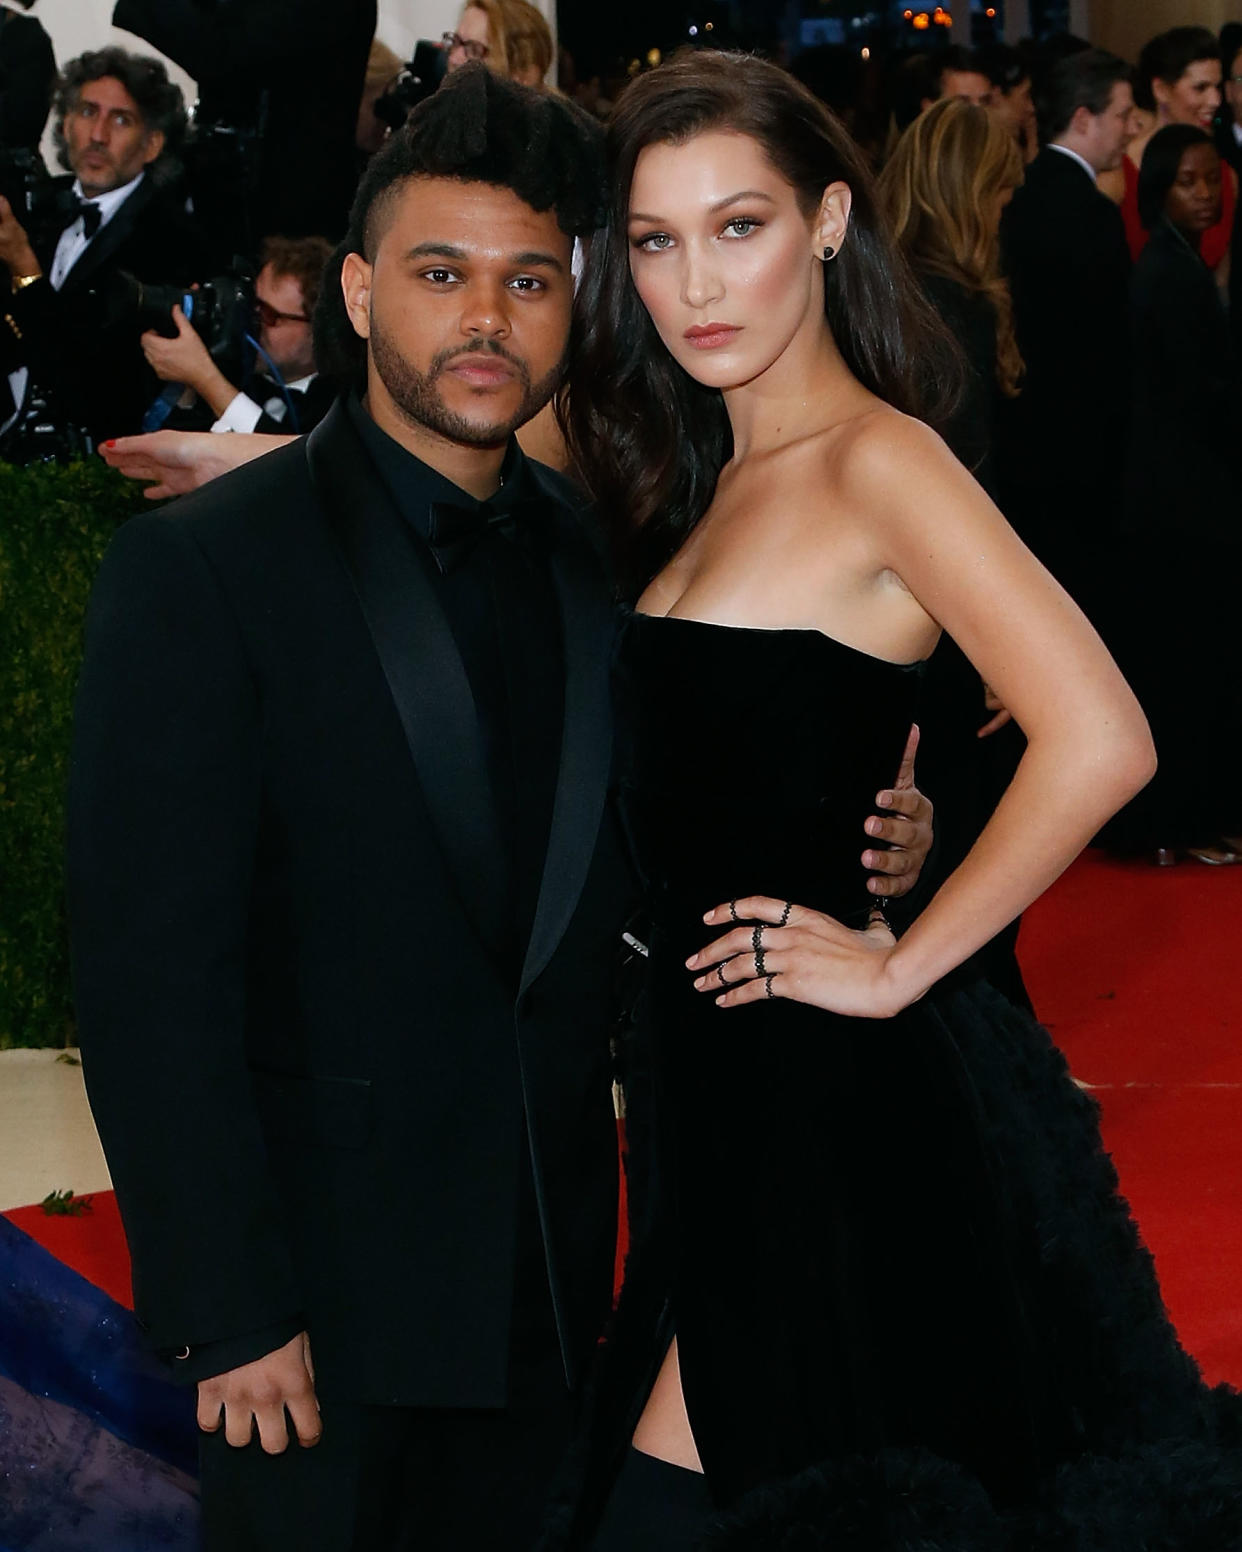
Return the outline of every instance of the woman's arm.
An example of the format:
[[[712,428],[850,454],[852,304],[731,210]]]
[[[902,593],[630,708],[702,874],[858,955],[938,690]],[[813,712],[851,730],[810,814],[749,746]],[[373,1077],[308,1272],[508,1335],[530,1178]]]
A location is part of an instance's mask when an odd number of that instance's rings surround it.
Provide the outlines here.
[[[880,926],[859,934],[809,910],[790,913],[788,927],[764,930],[763,969],[776,980],[752,979],[719,1000],[726,1006],[767,995],[786,995],[858,1016],[890,1016],[915,1000],[1001,930],[1053,882],[1110,816],[1149,780],[1156,767],[1153,746],[1143,713],[1095,631],[1066,593],[1029,553],[988,499],[926,426],[884,414],[859,433],[849,454],[841,502],[866,515],[878,569],[893,571],[930,617],[950,633],[1023,730],[1029,741],[1016,775],[975,846],[898,943]],[[751,928],[735,929],[703,950],[688,967],[712,990],[703,968],[751,948]],[[778,924],[784,902],[737,901],[738,915]],[[726,905],[708,914],[710,925],[728,924]],[[751,972],[745,961],[732,975]]]

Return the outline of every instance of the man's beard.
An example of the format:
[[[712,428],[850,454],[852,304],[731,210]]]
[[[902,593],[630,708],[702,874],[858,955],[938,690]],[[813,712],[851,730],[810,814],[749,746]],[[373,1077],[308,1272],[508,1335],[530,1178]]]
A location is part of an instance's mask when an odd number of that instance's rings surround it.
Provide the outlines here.
[[[376,372],[396,407],[409,421],[458,444],[474,448],[496,447],[506,442],[515,431],[535,416],[551,398],[563,378],[565,359],[533,385],[526,363],[493,340],[483,339],[439,352],[424,375],[403,356],[391,337],[380,328],[372,314],[369,347]],[[482,425],[449,409],[437,388],[438,379],[450,364],[463,357],[500,357],[513,368],[523,392],[517,411],[505,421]]]

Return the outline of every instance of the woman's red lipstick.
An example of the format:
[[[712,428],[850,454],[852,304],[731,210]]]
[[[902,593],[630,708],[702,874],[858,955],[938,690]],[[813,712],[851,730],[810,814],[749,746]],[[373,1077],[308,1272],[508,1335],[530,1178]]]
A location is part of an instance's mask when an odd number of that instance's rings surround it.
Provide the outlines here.
[[[712,349],[731,343],[740,331],[740,327],[716,322],[711,322],[706,324],[693,326],[684,332],[684,338],[697,349]]]

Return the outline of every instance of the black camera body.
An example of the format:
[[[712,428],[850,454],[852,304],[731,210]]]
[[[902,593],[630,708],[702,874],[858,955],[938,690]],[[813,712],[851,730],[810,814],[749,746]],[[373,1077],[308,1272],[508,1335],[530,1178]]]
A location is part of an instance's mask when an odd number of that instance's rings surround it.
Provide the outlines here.
[[[404,67],[392,86],[373,103],[374,115],[394,131],[401,128],[412,109],[436,91],[445,74],[447,62],[446,52],[439,44],[420,39],[416,45],[413,57]]]
[[[28,230],[41,227],[51,228],[65,225],[77,212],[78,202],[72,188],[72,179],[56,177],[49,173],[38,151],[31,148],[0,148],[0,193],[8,202],[19,223]]]
[[[129,275],[134,323],[138,332],[153,331],[171,339],[177,332],[172,320],[173,307],[179,306],[217,364],[235,364],[240,360],[247,335],[253,327],[254,303],[254,278],[248,266],[239,261],[231,271],[212,278],[191,289],[169,284],[146,284]]]

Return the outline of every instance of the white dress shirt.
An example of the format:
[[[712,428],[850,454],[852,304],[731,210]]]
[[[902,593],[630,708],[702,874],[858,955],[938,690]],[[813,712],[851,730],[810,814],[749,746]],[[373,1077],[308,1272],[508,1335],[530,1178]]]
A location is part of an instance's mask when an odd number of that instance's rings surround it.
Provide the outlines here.
[[[222,414],[211,426],[211,432],[233,432],[252,433],[264,413],[281,422],[288,411],[288,407],[278,388],[273,383],[274,394],[261,406],[243,392],[238,392]],[[313,373],[285,384],[287,390],[305,392],[318,374]]]

